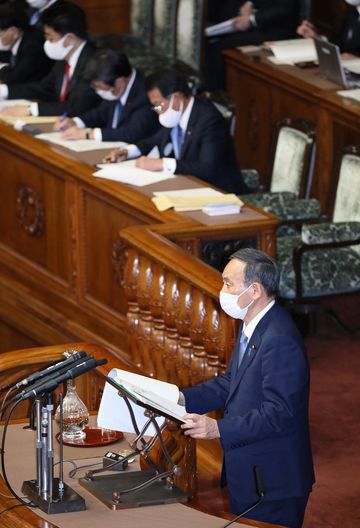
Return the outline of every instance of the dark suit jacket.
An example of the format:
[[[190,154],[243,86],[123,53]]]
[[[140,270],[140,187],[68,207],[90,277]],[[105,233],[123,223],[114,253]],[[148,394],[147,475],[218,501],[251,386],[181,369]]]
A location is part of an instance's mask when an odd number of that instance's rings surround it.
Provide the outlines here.
[[[233,143],[228,129],[228,125],[213,104],[207,101],[196,98],[191,112],[181,151],[181,155],[177,162],[176,174],[193,175],[228,192],[241,193],[241,189],[248,191],[241,177],[237,164]],[[151,137],[137,143],[138,147],[143,154],[148,154],[155,145],[159,147],[160,157],[174,157],[171,140],[171,129],[162,127],[158,132]]]
[[[49,74],[38,82],[19,84],[9,86],[9,99],[22,99],[39,100],[39,115],[61,115],[66,112],[69,117],[76,116],[95,106],[99,103],[100,99],[89,83],[90,82],[84,80],[84,70],[89,59],[95,51],[91,43],[87,43],[82,50],[77,63],[70,83],[70,87],[65,102],[60,102],[60,96],[64,73],[65,65],[65,61],[56,61]]]
[[[299,14],[299,9],[298,0],[253,0],[254,7],[257,11],[255,17],[258,28],[263,34],[265,39],[278,39],[287,38],[287,35],[292,35],[295,31],[298,22]],[[208,16],[210,21],[217,23],[238,16],[239,10],[246,0],[224,0],[222,3],[217,0],[210,0],[209,11]]]
[[[340,48],[342,52],[346,52],[355,54],[360,55],[360,26],[359,13],[355,7],[350,7],[342,29],[341,33],[335,41],[335,42]]]
[[[143,138],[148,137],[155,133],[160,127],[159,121],[157,116],[151,107],[145,88],[143,76],[137,72],[134,82],[131,88],[118,125],[116,129],[112,128],[113,115],[118,101],[102,101],[99,106],[80,115],[79,116],[86,126],[92,128],[101,128],[103,141],[123,141],[129,143],[134,143]]]
[[[33,28],[24,31],[23,37],[19,46],[14,65],[9,65],[0,69],[0,81],[6,84],[22,83],[32,81],[38,81],[44,77],[50,70],[54,63],[46,55],[43,49],[44,40],[41,32]]]
[[[257,498],[254,481],[253,468],[256,464],[262,468],[267,500],[275,500],[306,495],[311,489],[314,478],[308,426],[309,368],[301,337],[287,312],[277,302],[257,324],[239,368],[237,369],[239,353],[237,343],[226,373],[200,385],[184,390],[187,412],[206,413],[214,409],[225,408],[224,418],[218,421],[224,455],[224,468],[231,497],[240,502],[254,502]]]

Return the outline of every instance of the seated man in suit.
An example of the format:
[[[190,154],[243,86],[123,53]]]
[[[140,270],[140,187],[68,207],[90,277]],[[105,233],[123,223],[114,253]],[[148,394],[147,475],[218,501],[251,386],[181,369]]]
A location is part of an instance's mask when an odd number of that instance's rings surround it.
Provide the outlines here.
[[[73,118],[59,119],[55,125],[55,129],[64,131],[62,139],[66,140],[87,138],[102,141],[123,141],[127,143],[132,143],[151,135],[160,127],[156,114],[152,109],[146,92],[143,75],[132,68],[126,55],[114,50],[98,50],[90,60],[87,66],[85,75],[97,93],[103,100],[97,107]]]
[[[236,251],[223,271],[223,285],[220,295],[220,305],[229,316],[243,321],[235,348],[226,372],[202,384],[183,390],[180,394],[179,403],[186,406],[188,423],[181,426],[186,435],[200,439],[219,438],[224,452],[222,480],[228,487],[232,512],[238,514],[248,508],[259,499],[254,477],[254,469],[256,465],[262,473],[265,491],[264,500],[245,517],[293,528],[301,528],[305,509],[314,478],[309,432],[308,406],[309,396],[309,369],[302,338],[288,313],[275,300],[279,284],[279,271],[273,259],[259,250],[247,248]],[[218,421],[203,414],[220,408],[224,409],[224,417]]]
[[[0,49],[4,50],[8,49],[10,53],[9,63],[0,68],[0,82],[8,84],[20,83],[30,81],[38,81],[48,73],[54,63],[45,54],[43,48],[44,41],[42,33],[36,29],[29,27],[25,10],[14,4],[9,4],[0,5]]]
[[[333,38],[333,42],[339,46],[342,53],[345,54],[360,55],[360,0],[345,0],[346,3],[352,7],[348,9],[341,32]],[[298,28],[297,33],[305,38],[313,38],[320,34],[314,25],[309,20],[304,20]]]
[[[55,61],[53,68],[40,82],[36,82],[6,85],[0,85],[0,99],[25,99],[36,100],[40,102],[24,106],[16,106],[3,110],[3,114],[23,116],[30,115],[62,115],[66,113],[71,117],[79,114],[97,105],[100,99],[89,83],[84,77],[84,71],[87,63],[95,51],[92,45],[87,39],[87,27],[85,14],[81,8],[74,4],[62,1],[46,10],[42,16],[43,27],[46,40],[44,46],[46,55]]]
[[[146,87],[150,101],[159,117],[159,121],[162,126],[160,130],[152,136],[118,151],[114,151],[110,154],[109,162],[120,161],[141,156],[137,161],[137,166],[144,169],[156,171],[165,170],[172,174],[193,175],[228,192],[240,193],[248,191],[237,165],[235,152],[228,125],[219,112],[212,103],[192,96],[186,78],[180,73],[174,70],[167,70],[150,75],[146,80]],[[156,148],[161,158],[157,159],[145,156]]]
[[[217,23],[233,18],[233,33],[210,38],[207,40],[205,73],[207,90],[225,89],[225,79],[224,62],[222,54],[224,50],[250,44],[259,45],[266,41],[287,39],[296,37],[296,28],[298,21],[298,0],[255,0],[251,2],[242,0],[224,0],[220,2],[216,0],[210,0],[208,16],[210,24]]]

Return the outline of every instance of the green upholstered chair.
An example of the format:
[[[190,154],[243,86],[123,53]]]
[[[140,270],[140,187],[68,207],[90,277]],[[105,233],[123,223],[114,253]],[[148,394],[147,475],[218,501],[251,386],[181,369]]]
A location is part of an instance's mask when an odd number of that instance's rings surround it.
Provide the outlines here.
[[[287,118],[276,126],[273,140],[270,182],[269,190],[265,190],[260,184],[260,178],[255,170],[243,170],[242,175],[249,188],[256,192],[240,197],[246,202],[262,209],[281,218],[282,222],[277,231],[278,236],[296,232],[296,226],[303,221],[318,218],[320,214],[319,203],[315,200],[303,200],[309,196],[313,173],[316,149],[315,134],[315,126],[303,119],[292,120]]]
[[[204,36],[205,10],[206,4],[205,0],[178,0],[176,27],[175,50],[175,61],[176,67],[181,69],[189,75],[193,75],[200,76],[202,60]]]
[[[341,152],[333,178],[333,188],[331,194],[332,217],[330,221],[306,225],[304,224],[299,235],[282,237],[277,239],[277,258],[281,271],[280,297],[296,310],[307,313],[320,306],[318,301],[326,297],[356,292],[360,292],[360,147],[348,147]]]

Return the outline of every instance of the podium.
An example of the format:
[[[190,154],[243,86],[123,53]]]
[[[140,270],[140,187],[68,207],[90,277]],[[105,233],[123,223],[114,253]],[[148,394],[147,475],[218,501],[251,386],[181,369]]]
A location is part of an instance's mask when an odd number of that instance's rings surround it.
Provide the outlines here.
[[[119,397],[123,398],[128,409],[136,436],[130,444],[132,452],[122,459],[122,463],[127,460],[138,455],[151,468],[147,471],[128,472],[111,475],[99,475],[99,473],[117,468],[118,461],[103,468],[88,472],[86,476],[78,481],[87,491],[91,493],[113,510],[150,505],[167,504],[177,502],[188,502],[189,496],[175,485],[174,478],[181,473],[181,468],[175,463],[170,454],[163,436],[164,431],[170,421],[181,422],[177,418],[159,409],[154,404],[144,402],[119,385],[110,377],[104,376],[107,382],[111,384],[118,392]],[[140,431],[130,401],[144,408],[144,414],[147,419]],[[164,457],[170,469],[166,469],[151,455],[151,451],[158,440]],[[146,433],[151,426],[155,429],[155,433],[153,437],[146,439]],[[156,418],[164,418],[165,420],[162,426],[157,423]]]

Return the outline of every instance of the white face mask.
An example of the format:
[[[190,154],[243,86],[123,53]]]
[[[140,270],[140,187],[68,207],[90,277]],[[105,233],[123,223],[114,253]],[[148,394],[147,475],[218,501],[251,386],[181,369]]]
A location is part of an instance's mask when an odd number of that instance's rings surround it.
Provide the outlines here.
[[[238,304],[238,300],[242,295],[247,292],[252,285],[248,286],[242,293],[238,295],[236,294],[232,294],[221,291],[219,298],[221,307],[225,313],[234,318],[244,320],[247,314],[249,307],[253,304],[254,300],[252,300],[245,308],[240,308]]]
[[[114,95],[111,90],[109,90],[95,89],[96,93],[103,99],[109,101],[114,101],[119,99],[119,97],[118,95]]]
[[[42,9],[47,4],[47,0],[26,0],[29,5],[33,8],[38,9]]]
[[[173,100],[173,96],[171,96],[169,107],[167,110],[159,115],[159,121],[161,125],[167,128],[173,128],[177,126],[179,124],[183,110],[184,105],[182,100],[180,106],[179,110],[174,110],[172,107]]]
[[[356,7],[360,6],[360,0],[345,0],[346,3],[352,6]]]
[[[51,42],[46,40],[44,44],[44,50],[46,54],[50,59],[57,60],[64,60],[65,58],[74,46],[74,43],[64,48],[63,44],[65,40],[68,35],[64,35],[61,39],[55,42]]]

